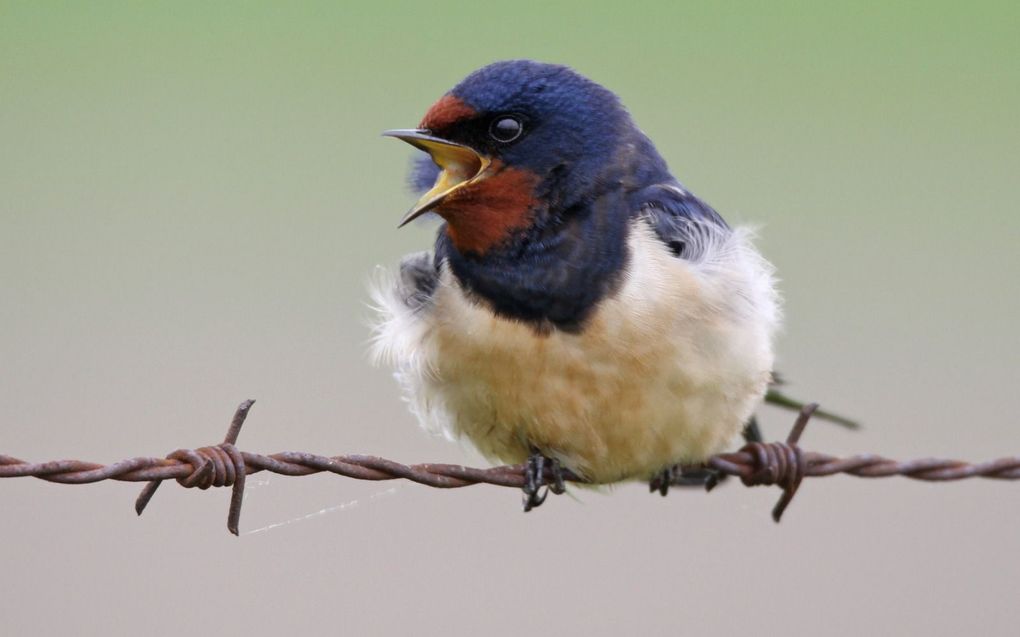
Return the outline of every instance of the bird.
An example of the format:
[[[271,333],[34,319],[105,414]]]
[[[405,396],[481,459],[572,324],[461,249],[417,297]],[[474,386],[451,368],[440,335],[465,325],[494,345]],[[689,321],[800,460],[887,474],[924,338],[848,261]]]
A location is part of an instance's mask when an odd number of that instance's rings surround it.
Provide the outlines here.
[[[401,227],[425,215],[440,220],[433,249],[406,256],[396,270],[384,270],[370,288],[375,317],[371,347],[374,360],[390,365],[413,414],[427,430],[470,441],[488,460],[525,465],[524,509],[534,508],[544,500],[543,477],[550,466],[556,478],[550,488],[562,493],[564,469],[596,486],[641,479],[662,487],[677,466],[693,466],[726,449],[746,427],[773,381],[774,341],[783,317],[774,268],[755,247],[753,230],[729,225],[720,214],[676,179],[651,140],[638,128],[617,94],[567,66],[520,59],[494,62],[469,74],[428,108],[417,127],[383,132],[421,151],[411,181],[428,189],[399,222]]]

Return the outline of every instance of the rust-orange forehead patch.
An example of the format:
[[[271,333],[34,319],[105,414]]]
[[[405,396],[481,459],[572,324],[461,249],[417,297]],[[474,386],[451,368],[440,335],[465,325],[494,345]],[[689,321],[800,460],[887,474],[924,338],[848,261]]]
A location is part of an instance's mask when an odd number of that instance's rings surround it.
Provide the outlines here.
[[[444,129],[458,121],[474,116],[475,110],[457,97],[448,94],[439,99],[426,113],[420,124],[421,128],[435,131]]]

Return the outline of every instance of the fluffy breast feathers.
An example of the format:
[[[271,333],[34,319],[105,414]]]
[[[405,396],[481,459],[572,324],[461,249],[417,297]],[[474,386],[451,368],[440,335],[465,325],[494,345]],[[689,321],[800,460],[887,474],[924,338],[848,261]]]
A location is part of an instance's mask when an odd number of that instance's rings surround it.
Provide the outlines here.
[[[691,260],[677,258],[643,219],[636,219],[628,236],[629,260],[622,282],[611,296],[603,300],[580,332],[539,333],[530,325],[494,316],[485,306],[468,298],[449,269],[442,264],[430,291],[423,293],[414,273],[433,267],[427,254],[405,263],[402,282],[387,274],[373,285],[372,296],[379,314],[372,349],[375,360],[392,364],[412,411],[426,428],[454,438],[465,437],[493,461],[522,463],[534,447],[596,483],[646,477],[677,462],[697,462],[728,447],[765,393],[773,365],[772,341],[780,319],[771,266],[754,249],[747,229],[727,230],[708,223],[696,233],[702,243]]]

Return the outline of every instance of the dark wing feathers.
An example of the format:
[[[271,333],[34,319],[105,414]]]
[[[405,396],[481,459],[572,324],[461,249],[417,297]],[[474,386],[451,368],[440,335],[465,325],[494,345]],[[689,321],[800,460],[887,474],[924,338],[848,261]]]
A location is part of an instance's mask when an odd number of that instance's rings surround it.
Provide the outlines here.
[[[405,304],[411,309],[417,311],[427,306],[430,302],[439,280],[439,273],[432,254],[428,252],[419,252],[404,257],[400,264],[400,279],[398,285],[398,293]]]
[[[645,188],[635,193],[631,209],[647,219],[658,236],[679,258],[694,259],[701,255],[697,251],[706,243],[702,240],[708,232],[716,232],[720,229],[728,231],[729,227],[720,215],[710,206],[677,184],[660,184]]]

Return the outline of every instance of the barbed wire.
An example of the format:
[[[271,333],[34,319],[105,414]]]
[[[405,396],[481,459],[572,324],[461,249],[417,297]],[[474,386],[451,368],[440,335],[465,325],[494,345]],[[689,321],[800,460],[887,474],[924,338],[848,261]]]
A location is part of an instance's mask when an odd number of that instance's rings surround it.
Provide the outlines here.
[[[355,479],[374,481],[404,479],[434,488],[459,488],[480,484],[524,488],[528,483],[527,465],[511,465],[482,469],[450,464],[427,463],[407,465],[375,456],[363,455],[324,456],[303,452],[282,452],[266,455],[237,450],[235,444],[241,428],[255,400],[246,400],[237,408],[223,443],[196,449],[179,449],[162,458],[136,457],[105,465],[78,460],[66,460],[31,463],[0,453],[0,478],[31,477],[62,484],[87,484],[107,480],[147,483],[135,502],[136,512],[141,515],[163,480],[173,479],[186,488],[233,487],[227,525],[230,532],[237,536],[246,475],[264,471],[289,476],[305,476],[324,472]],[[750,442],[738,451],[718,454],[696,467],[679,467],[659,489],[664,495],[669,484],[689,486],[691,471],[711,472],[704,486],[710,491],[724,475],[738,478],[746,486],[779,486],[783,492],[771,515],[778,523],[804,478],[843,474],[866,478],[904,477],[917,480],[939,482],[976,478],[1020,480],[1020,455],[979,463],[970,463],[958,460],[929,458],[898,461],[870,453],[842,458],[823,453],[802,451],[798,440],[818,406],[812,403],[803,408],[785,442]],[[564,481],[587,485],[585,478],[567,470],[556,470],[547,463],[538,486],[549,486]]]

